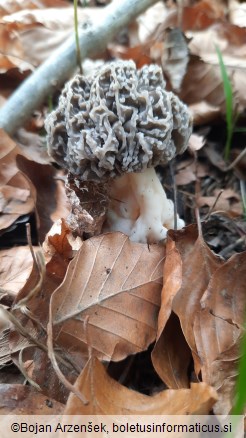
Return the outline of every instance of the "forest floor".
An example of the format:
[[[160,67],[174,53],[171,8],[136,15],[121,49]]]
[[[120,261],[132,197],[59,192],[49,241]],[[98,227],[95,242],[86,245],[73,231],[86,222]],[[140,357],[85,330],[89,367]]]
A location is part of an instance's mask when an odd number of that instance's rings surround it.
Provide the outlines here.
[[[174,200],[179,214],[187,224],[183,230],[169,230],[165,244],[134,243],[125,235],[116,231],[83,239],[71,231],[66,220],[71,208],[66,196],[64,184],[66,172],[48,156],[44,123],[48,113],[57,106],[61,88],[57,88],[39,109],[34,108],[32,117],[10,137],[2,128],[0,135],[0,414],[156,414],[229,414],[241,396],[235,388],[238,377],[241,340],[245,332],[246,226],[246,3],[235,0],[221,1],[184,1],[182,8],[171,1],[157,3],[125,28],[108,45],[104,52],[82,62],[83,75],[90,75],[98,66],[117,59],[133,60],[138,68],[154,63],[162,67],[167,90],[172,91],[186,104],[193,118],[193,130],[186,151],[175,158],[170,166],[157,168],[157,172],[169,198]],[[72,2],[64,0],[27,0],[23,2],[0,0],[0,103],[2,108],[12,94],[66,39],[74,29],[74,11]],[[107,1],[90,0],[86,7],[78,5],[78,19],[81,26],[97,20]]]

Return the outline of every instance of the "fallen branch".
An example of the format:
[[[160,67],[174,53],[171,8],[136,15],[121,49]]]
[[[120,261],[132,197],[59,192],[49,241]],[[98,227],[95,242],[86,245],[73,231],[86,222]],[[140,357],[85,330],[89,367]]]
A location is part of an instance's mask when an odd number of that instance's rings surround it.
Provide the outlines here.
[[[0,112],[0,125],[5,131],[11,135],[28,120],[34,110],[39,108],[49,95],[53,93],[55,89],[63,84],[73,74],[77,64],[76,55],[75,38],[73,33],[70,39],[57,50],[32,74],[28,77],[16,91],[11,96]],[[157,0],[115,0],[102,10],[102,15],[100,23],[90,25],[85,29],[80,29],[79,34],[79,40],[81,55],[82,59],[95,55],[103,51],[109,42],[120,30],[150,6],[157,2]]]

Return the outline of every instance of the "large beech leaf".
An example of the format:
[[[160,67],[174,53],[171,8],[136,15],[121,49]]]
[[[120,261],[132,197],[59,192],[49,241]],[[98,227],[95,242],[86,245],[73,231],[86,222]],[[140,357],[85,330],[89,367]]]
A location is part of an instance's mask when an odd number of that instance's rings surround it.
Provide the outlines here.
[[[201,311],[195,316],[194,323],[194,331],[197,347],[201,361],[201,371],[203,380],[212,385],[216,388],[221,396],[220,400],[216,405],[216,412],[219,413],[229,412],[231,408],[234,394],[234,386],[238,368],[238,363],[240,355],[239,347],[242,334],[245,315],[246,296],[245,291],[246,265],[246,252],[233,256],[217,270],[211,279],[201,301]]]
[[[235,255],[226,262],[219,258],[211,251],[197,231],[196,226],[186,227],[185,231],[169,231],[164,269],[164,281],[162,293],[162,301],[158,321],[158,328],[157,341],[152,356],[153,363],[157,372],[168,386],[174,388],[187,386],[186,380],[189,363],[189,356],[184,341],[174,342],[173,328],[176,324],[176,335],[179,336],[179,327],[171,311],[178,317],[185,339],[192,353],[197,377],[216,388],[220,397],[215,407],[215,412],[222,414],[229,412],[232,404],[233,390],[239,356],[239,345],[243,330],[244,313],[246,297],[245,289],[246,258],[245,253]]]
[[[190,360],[190,352],[182,334],[178,321],[172,316],[170,317],[172,310],[172,302],[174,297],[181,287],[182,281],[182,260],[173,240],[169,236],[166,245],[166,258],[164,266],[163,285],[161,300],[161,306],[158,317],[158,327],[156,343],[152,355],[152,362],[157,372],[169,387],[176,388],[189,387],[187,371]]]
[[[144,350],[155,340],[162,283],[162,275],[165,250],[162,245],[148,245],[131,242],[128,237],[120,233],[107,233],[90,239],[84,242],[78,254],[69,265],[67,273],[63,283],[54,293],[51,300],[51,309],[53,317],[54,335],[56,343],[72,352],[84,351],[85,343],[96,351],[97,356],[106,360],[120,360],[131,354]]]
[[[88,404],[84,406],[77,396],[71,393],[68,399],[64,414],[71,415],[158,415],[166,414],[167,415],[208,414],[213,405],[217,399],[216,391],[211,387],[204,383],[192,384],[190,389],[171,390],[164,390],[152,396],[148,396],[129,389],[116,381],[108,375],[104,367],[96,358],[92,358],[79,376],[75,384],[76,388],[81,392],[88,402]]]
[[[181,326],[188,344],[192,351],[196,365],[197,351],[194,330],[194,319],[197,313],[201,308],[200,301],[210,279],[215,272],[222,264],[222,260],[212,252],[199,234],[196,226],[191,225],[190,227],[187,227],[185,233],[170,232],[171,238],[175,241],[176,247],[181,255],[182,263],[182,282],[181,287],[173,299],[172,306],[172,310],[176,313],[180,320]]]

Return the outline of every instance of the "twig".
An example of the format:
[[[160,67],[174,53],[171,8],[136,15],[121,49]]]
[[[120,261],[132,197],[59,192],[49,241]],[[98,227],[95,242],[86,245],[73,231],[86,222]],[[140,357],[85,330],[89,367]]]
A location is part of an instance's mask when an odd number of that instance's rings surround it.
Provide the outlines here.
[[[38,391],[42,391],[41,387],[29,376],[27,371],[25,368],[23,361],[23,350],[26,348],[30,348],[34,346],[34,345],[31,344],[27,347],[26,347],[19,351],[19,356],[18,360],[14,357],[12,357],[12,359],[14,363],[18,368],[27,381],[31,384],[31,386],[35,387]]]
[[[26,230],[27,242],[32,256],[33,262],[36,268],[36,270],[40,273],[41,273],[40,266],[38,264],[36,256],[34,251],[33,248],[32,244],[31,231],[30,223],[27,223],[26,226]]]
[[[232,169],[232,168],[236,166],[236,164],[238,164],[244,156],[246,153],[246,148],[244,148],[244,149],[236,158],[231,164],[224,169],[225,172]]]
[[[58,365],[53,347],[53,324],[52,305],[52,301],[51,299],[49,310],[49,319],[47,327],[47,340],[48,356],[52,364],[54,370],[60,380],[63,384],[69,391],[73,393],[81,400],[84,405],[85,405],[89,404],[87,400],[79,390],[72,384],[68,381],[61,371]]]
[[[204,218],[203,220],[206,221],[210,218],[211,214],[213,211],[219,199],[223,192],[223,190],[221,190],[216,197],[216,198],[213,204],[210,208],[208,212]]]
[[[245,242],[245,236],[241,237],[232,243],[221,250],[219,254],[220,257],[224,257],[233,250],[238,245]]]
[[[29,76],[11,96],[0,112],[0,126],[8,133],[12,135],[16,132],[17,128],[23,125],[29,118],[34,110],[39,108],[49,95],[53,93],[56,88],[61,86],[75,71],[77,63],[74,32],[72,36],[43,63],[34,73]],[[103,52],[109,41],[124,27],[150,6],[156,3],[157,0],[115,0],[102,10],[102,14],[100,22],[95,23],[89,26],[85,29],[79,29],[79,44],[82,59]]]

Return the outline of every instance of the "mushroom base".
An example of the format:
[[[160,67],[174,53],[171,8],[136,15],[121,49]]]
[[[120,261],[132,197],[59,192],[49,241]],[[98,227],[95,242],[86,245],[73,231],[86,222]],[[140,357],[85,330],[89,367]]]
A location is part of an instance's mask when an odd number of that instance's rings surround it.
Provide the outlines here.
[[[156,174],[154,168],[150,168],[140,173],[129,173],[113,181],[109,191],[110,202],[106,217],[106,221],[103,227],[103,231],[120,231],[128,235],[132,241],[144,243],[156,243],[166,239],[167,229],[174,229],[174,206],[172,201],[168,199],[161,183]],[[185,225],[184,221],[177,216],[177,229],[181,229]]]

